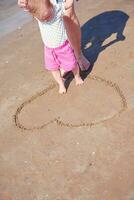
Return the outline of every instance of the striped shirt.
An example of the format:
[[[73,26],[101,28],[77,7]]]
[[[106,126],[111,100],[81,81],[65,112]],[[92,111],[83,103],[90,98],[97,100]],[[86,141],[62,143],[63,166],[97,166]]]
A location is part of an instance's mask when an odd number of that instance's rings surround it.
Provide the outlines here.
[[[67,40],[67,36],[63,20],[62,15],[63,17],[64,11],[64,1],[66,0],[58,0],[58,2],[57,4],[57,0],[51,0],[52,5],[53,3],[54,9],[54,16],[51,21],[46,22],[42,22],[38,20],[37,19],[39,26],[40,30],[42,39],[44,44],[48,47],[51,48],[55,48],[60,46]]]

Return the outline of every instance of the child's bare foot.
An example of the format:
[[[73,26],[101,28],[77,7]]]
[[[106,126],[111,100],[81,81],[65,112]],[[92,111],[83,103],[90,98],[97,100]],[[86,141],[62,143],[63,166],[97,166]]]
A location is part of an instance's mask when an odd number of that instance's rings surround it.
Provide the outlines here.
[[[65,94],[66,93],[66,89],[64,85],[64,84],[59,84],[59,94]]]
[[[76,85],[82,85],[84,82],[80,76],[76,77],[75,76]]]

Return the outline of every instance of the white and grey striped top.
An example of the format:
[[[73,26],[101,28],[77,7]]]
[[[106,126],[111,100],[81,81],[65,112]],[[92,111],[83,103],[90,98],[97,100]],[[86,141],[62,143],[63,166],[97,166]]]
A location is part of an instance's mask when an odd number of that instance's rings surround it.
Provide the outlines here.
[[[67,36],[63,20],[62,15],[63,17],[64,11],[64,1],[66,0],[60,0],[57,4],[57,0],[51,0],[51,2],[54,6],[54,16],[52,20],[48,22],[42,22],[38,20],[37,19],[39,26],[40,30],[42,39],[44,44],[48,47],[51,48],[55,48],[60,46],[67,40]]]

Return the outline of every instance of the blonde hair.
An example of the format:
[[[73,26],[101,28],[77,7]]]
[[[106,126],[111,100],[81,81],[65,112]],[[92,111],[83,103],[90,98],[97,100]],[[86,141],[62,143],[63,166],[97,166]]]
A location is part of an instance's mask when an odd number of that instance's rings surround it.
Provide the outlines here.
[[[51,2],[49,1],[51,0],[28,0],[28,2],[27,6],[29,11],[33,16],[34,17],[38,18],[39,20],[43,20],[48,13],[51,8],[53,8],[53,6]]]

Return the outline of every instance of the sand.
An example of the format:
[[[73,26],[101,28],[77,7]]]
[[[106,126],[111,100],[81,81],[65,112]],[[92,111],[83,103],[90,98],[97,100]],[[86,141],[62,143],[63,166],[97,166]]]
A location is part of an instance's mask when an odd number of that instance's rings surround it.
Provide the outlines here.
[[[0,2],[0,39],[2,38],[6,35],[16,30],[16,29],[20,29],[23,25],[31,21],[32,19],[32,17],[27,13],[29,12],[24,12],[23,10],[18,7],[17,2],[16,0],[3,0],[1,1]]]
[[[133,35],[134,19],[134,2],[131,0],[96,1],[90,0],[84,0],[76,3],[76,10],[81,23],[83,36],[82,41],[83,51],[92,63],[92,67],[91,71],[84,74],[84,84],[80,87],[76,87],[74,80],[69,79],[70,81],[67,94],[62,96],[58,94],[58,88],[51,75],[43,68],[43,46],[37,24],[34,20],[25,24],[15,31],[0,38],[0,46],[0,123],[0,200],[112,200],[134,200],[134,106],[134,39]]]

